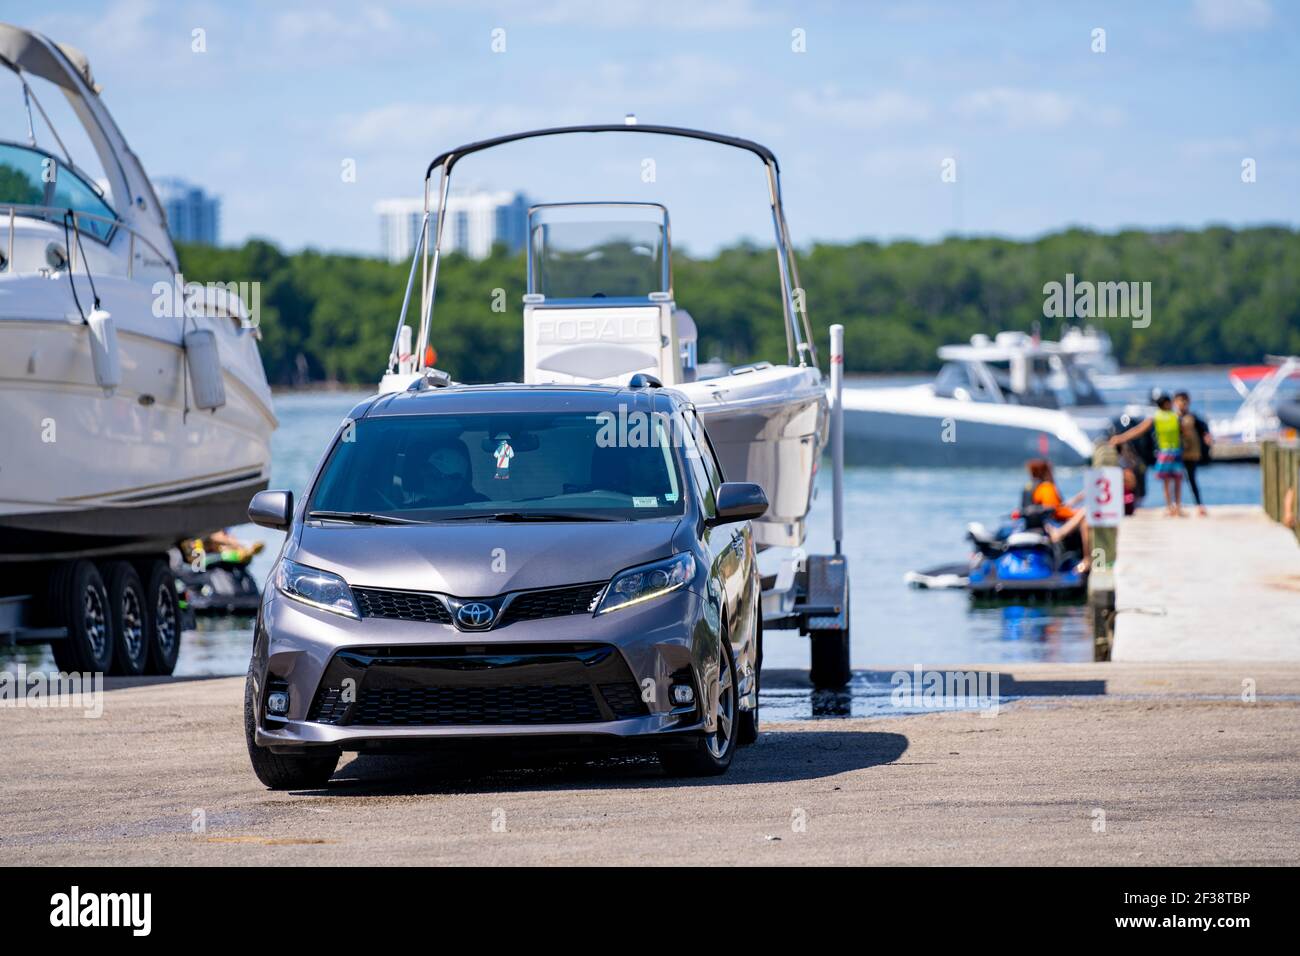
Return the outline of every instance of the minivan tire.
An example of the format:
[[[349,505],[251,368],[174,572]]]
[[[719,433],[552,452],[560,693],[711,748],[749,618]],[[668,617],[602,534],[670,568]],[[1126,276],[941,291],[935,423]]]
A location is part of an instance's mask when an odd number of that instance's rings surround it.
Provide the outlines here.
[[[253,674],[251,664],[244,692],[244,725],[248,752],[255,775],[268,788],[274,790],[295,790],[316,789],[325,786],[334,772],[341,754],[338,749],[326,747],[316,749],[304,754],[278,754],[255,743],[256,717]]]
[[[666,774],[672,777],[712,776],[725,773],[731,764],[739,739],[740,729],[736,670],[729,638],[724,634],[721,639],[722,655],[721,663],[729,682],[723,691],[730,699],[731,726],[719,754],[715,755],[710,746],[710,735],[700,735],[689,748],[662,750],[659,755],[661,764]]]

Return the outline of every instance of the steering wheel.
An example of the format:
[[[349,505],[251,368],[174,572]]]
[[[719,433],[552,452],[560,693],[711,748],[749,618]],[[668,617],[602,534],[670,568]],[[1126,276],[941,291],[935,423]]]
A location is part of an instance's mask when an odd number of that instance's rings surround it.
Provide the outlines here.
[[[381,488],[375,488],[374,491],[377,496],[382,500],[385,505],[394,509],[399,509],[402,507],[401,503],[394,500]]]

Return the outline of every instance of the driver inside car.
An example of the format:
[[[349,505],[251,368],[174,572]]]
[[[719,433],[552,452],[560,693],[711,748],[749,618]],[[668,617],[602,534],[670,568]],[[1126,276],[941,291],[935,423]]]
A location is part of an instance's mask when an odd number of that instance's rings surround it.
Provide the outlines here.
[[[404,483],[407,507],[418,508],[426,507],[433,508],[458,505],[489,500],[486,496],[476,491],[472,486],[470,457],[463,443],[457,440],[451,440],[434,446]]]

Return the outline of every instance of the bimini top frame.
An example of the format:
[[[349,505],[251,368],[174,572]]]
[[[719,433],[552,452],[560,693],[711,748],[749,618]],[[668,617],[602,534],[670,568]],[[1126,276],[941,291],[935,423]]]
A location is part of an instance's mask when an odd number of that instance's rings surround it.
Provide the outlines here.
[[[431,244],[428,238],[431,214],[446,208],[451,172],[458,161],[471,154],[507,144],[530,139],[581,133],[633,133],[654,134],[707,141],[754,153],[763,164],[767,175],[782,295],[789,365],[817,365],[817,357],[782,202],[778,160],[770,149],[753,141],[711,132],[671,126],[645,125],[626,123],[559,127],[527,131],[473,142],[442,153],[435,157],[427,169],[424,190],[424,215],[389,362],[390,371],[397,367],[399,334],[405,321],[417,265],[421,266],[421,319],[416,351],[416,369],[423,369],[433,309],[445,216],[437,215]],[[439,171],[435,206],[431,205],[434,171]]]

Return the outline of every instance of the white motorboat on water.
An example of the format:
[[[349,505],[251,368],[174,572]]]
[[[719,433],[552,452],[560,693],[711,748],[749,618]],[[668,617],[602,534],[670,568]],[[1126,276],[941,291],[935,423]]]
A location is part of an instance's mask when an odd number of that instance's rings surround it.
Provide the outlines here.
[[[1217,460],[1256,460],[1260,457],[1259,442],[1279,438],[1284,427],[1278,417],[1278,405],[1284,402],[1300,400],[1300,356],[1266,356],[1265,364],[1233,368],[1229,374],[1229,380],[1243,400],[1233,415],[1214,419],[1208,423],[1214,440],[1213,456]]]
[[[1073,359],[1075,367],[1087,372],[1098,389],[1115,389],[1132,387],[1137,379],[1132,375],[1123,373],[1114,354],[1113,344],[1106,331],[1091,325],[1082,326],[1068,326],[1063,329],[1059,341],[1060,348]]]
[[[242,521],[249,497],[266,485],[275,416],[257,345],[259,334],[241,298],[230,288],[179,290],[177,258],[162,210],[144,170],[103,103],[84,54],[32,32],[0,23],[0,75],[27,129],[0,132],[0,385],[0,561],[139,552]],[[45,107],[64,97],[90,145],[91,156],[70,156]],[[103,179],[84,168],[97,163]]]
[[[933,383],[896,387],[856,387],[844,390],[845,451],[848,462],[864,464],[950,465],[1018,465],[1032,457],[1045,457],[1057,464],[1076,465],[1088,462],[1096,443],[1107,430],[1114,410],[1108,407],[1089,376],[1060,345],[1018,332],[1001,332],[993,339],[977,334],[968,345],[945,345],[937,351],[944,363]]]

